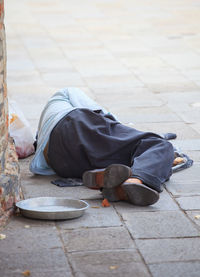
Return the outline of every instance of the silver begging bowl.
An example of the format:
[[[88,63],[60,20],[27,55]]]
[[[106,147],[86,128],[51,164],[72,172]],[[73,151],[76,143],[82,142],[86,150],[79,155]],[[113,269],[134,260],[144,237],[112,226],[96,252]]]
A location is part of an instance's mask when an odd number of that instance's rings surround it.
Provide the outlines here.
[[[54,197],[40,197],[36,198],[32,198],[20,201],[15,205],[19,208],[22,215],[29,218],[41,219],[52,220],[60,220],[76,218],[82,216],[85,211],[89,206],[90,205],[86,202],[82,200],[71,199]]]

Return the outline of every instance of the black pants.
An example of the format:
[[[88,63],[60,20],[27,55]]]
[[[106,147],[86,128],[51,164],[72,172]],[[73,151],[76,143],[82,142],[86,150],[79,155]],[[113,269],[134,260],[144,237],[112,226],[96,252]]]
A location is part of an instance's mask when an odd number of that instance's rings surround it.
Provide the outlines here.
[[[93,111],[86,109],[76,109],[62,119],[54,128],[50,136],[48,154],[49,163],[58,175],[65,177],[76,177],[81,178],[83,173],[87,170],[106,167],[111,164],[123,164],[132,167],[132,176],[140,179],[146,185],[160,192],[161,190],[161,184],[165,182],[172,174],[172,165],[174,158],[174,152],[172,144],[158,135],[150,132],[142,132],[124,125],[115,120],[111,115],[106,115],[99,111]]]
[[[161,185],[171,176],[172,172],[172,165],[174,158],[174,151],[172,146],[170,142],[166,141],[166,140],[155,137],[146,137],[143,139],[141,139],[138,145],[133,154],[133,163],[131,167],[132,171],[132,176],[138,178],[143,181],[143,183],[156,190],[159,192],[161,191]]]

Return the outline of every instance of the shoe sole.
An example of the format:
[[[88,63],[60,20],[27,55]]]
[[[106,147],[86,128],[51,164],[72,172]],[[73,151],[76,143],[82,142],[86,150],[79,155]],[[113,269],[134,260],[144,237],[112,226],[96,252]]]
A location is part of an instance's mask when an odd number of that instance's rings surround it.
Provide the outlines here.
[[[88,171],[84,172],[82,179],[83,179],[83,184],[88,187],[91,188],[99,188],[97,189],[106,188],[112,188],[120,185],[130,177],[132,172],[130,167],[124,165],[118,164],[112,164],[105,169],[95,170]],[[102,179],[101,182],[97,183],[97,180],[99,176],[99,179]]]
[[[159,193],[156,191],[142,184],[126,183],[125,183],[120,186],[123,188],[126,195],[126,199],[121,199],[118,195],[115,188],[103,188],[102,193],[104,198],[108,199],[108,201],[112,202],[116,202],[122,200],[130,203],[137,206],[147,206],[152,205],[158,201],[159,199]]]
[[[142,184],[137,184],[124,183],[122,186],[127,195],[128,201],[129,202],[135,205],[140,206],[145,206],[152,205],[158,201],[159,199],[159,193],[156,191]]]

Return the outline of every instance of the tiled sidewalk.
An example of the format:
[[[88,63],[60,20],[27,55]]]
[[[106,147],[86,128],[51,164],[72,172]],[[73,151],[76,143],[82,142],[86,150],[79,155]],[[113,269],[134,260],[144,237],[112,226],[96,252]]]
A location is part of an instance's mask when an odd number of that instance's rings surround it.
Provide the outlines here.
[[[26,219],[16,215],[2,232],[7,237],[0,241],[0,277],[23,276],[22,272],[29,269],[33,277],[58,277],[62,276],[91,277],[97,276],[178,277],[200,277],[200,269],[200,108],[200,3],[195,0],[154,1],[118,0],[55,0],[5,0],[8,61],[8,91],[11,98],[15,99],[25,114],[35,132],[41,111],[48,98],[59,88],[73,86],[81,88],[90,96],[114,113],[124,123],[139,129],[161,133],[166,132],[176,132],[178,136],[174,143],[195,160],[194,165],[190,169],[174,174],[161,195],[160,201],[151,207],[137,207],[124,203],[116,203],[108,208],[101,208],[101,194],[83,187],[77,188],[58,188],[50,183],[55,177],[33,176],[28,169],[30,158],[21,161],[22,186],[26,198],[40,196],[62,196],[85,199],[90,203],[91,207],[82,218],[67,221],[49,222]]]

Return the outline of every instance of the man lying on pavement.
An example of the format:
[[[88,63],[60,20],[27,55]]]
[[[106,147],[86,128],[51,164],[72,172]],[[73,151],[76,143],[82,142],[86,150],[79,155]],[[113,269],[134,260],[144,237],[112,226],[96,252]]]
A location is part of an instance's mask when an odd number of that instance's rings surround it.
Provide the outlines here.
[[[103,108],[91,99],[83,92],[79,89],[75,88],[67,88],[59,91],[50,98],[43,111],[40,118],[37,135],[37,146],[35,155],[30,165],[30,169],[34,174],[49,175],[56,174],[62,177],[69,178],[82,178],[84,185],[90,188],[100,189],[104,197],[111,201],[127,201],[135,205],[145,206],[154,204],[159,198],[159,194],[162,190],[162,184],[169,179],[172,173],[172,169],[175,156],[174,149],[171,143],[161,136],[152,132],[143,132],[122,124]]]

